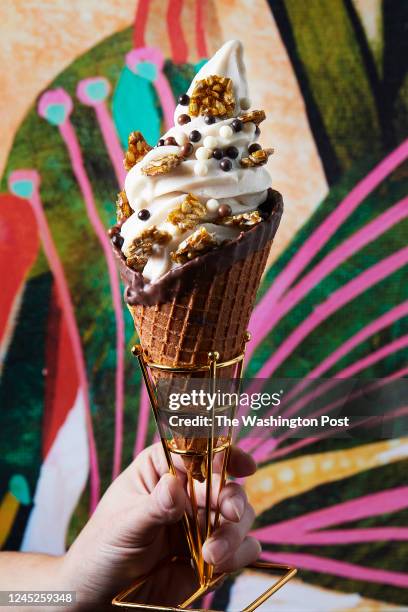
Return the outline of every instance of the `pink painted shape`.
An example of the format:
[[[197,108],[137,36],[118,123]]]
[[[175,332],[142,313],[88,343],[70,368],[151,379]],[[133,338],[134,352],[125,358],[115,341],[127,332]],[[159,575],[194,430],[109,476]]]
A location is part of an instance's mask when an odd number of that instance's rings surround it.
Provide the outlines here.
[[[150,414],[150,404],[148,394],[145,386],[142,382],[140,394],[140,400],[139,417],[137,426],[137,430],[136,439],[133,456],[135,457],[145,448]]]
[[[70,115],[73,109],[73,105],[72,100],[68,93],[62,88],[57,88],[55,89],[46,91],[41,97],[38,104],[38,112],[41,117],[47,119],[46,113],[47,109],[50,105],[64,105],[67,117]]]
[[[260,539],[261,543],[272,544],[285,544],[306,546],[323,545],[321,546],[338,545],[343,545],[366,542],[391,541],[404,541],[408,540],[408,528],[400,527],[386,527],[382,528],[376,527],[375,528],[321,531],[313,533],[298,533],[294,532],[281,534],[276,530],[269,533],[266,528],[262,536],[255,531],[252,535]]]
[[[371,322],[344,343],[319,364],[308,374],[308,378],[297,385],[289,392],[285,399],[285,403],[301,392],[304,388],[308,386],[310,379],[321,377],[332,367],[346,355],[350,352],[357,346],[376,333],[403,317],[408,315],[408,301],[405,301],[390,310]]]
[[[113,121],[106,105],[107,104],[103,102],[96,106],[95,107],[95,111],[98,122],[107,150],[116,175],[118,185],[121,190],[123,188],[126,176],[126,172],[123,163],[124,154],[117,135]]]
[[[260,342],[270,331],[268,320],[275,304],[333,235],[337,230],[360,204],[389,174],[408,157],[408,140],[406,140],[372,170],[363,180],[359,182],[339,205],[308,238],[276,279],[271,287],[254,310],[249,328],[252,334],[252,338],[247,347],[248,359]]]
[[[332,293],[326,301],[317,306],[313,312],[290,334],[275,352],[265,363],[258,374],[258,378],[245,391],[249,394],[262,391],[263,379],[269,378],[282,362],[287,358],[309,333],[313,331],[316,327],[344,305],[403,266],[408,262],[408,247],[400,250],[367,269],[348,283]],[[247,443],[251,449],[253,445]]]
[[[331,294],[327,300],[319,305],[315,309],[285,340],[259,371],[259,378],[268,378],[296,348],[302,341],[306,337],[324,321],[343,306],[360,295],[365,291],[408,263],[408,246],[401,249],[367,269],[359,275]]]
[[[394,353],[408,347],[408,335],[405,335],[371,353],[367,357],[363,358],[336,374],[336,379],[330,380],[324,383],[312,392],[303,397],[280,416],[284,418],[288,418],[300,411],[303,407],[335,386],[338,379],[351,378],[363,370]],[[270,452],[287,439],[292,437],[295,430],[288,431],[280,436],[271,440],[267,440],[259,446],[259,441],[252,457],[257,461],[266,461]],[[328,414],[336,408],[340,407],[351,400],[356,398],[362,393],[359,391],[351,394],[348,398],[341,398],[307,415],[310,418],[315,418],[321,415]],[[390,382],[396,378],[404,377],[408,370],[403,369],[397,373],[382,379],[365,389],[366,392],[376,389]],[[272,431],[277,428],[273,427],[268,432]]]
[[[320,557],[313,555],[301,553],[278,553],[265,551],[261,554],[261,558],[270,561],[322,573],[327,573],[351,579],[372,582],[377,582],[403,588],[408,588],[408,574],[366,567],[350,563]]]
[[[313,444],[318,441],[331,437],[336,432],[341,430],[341,428],[335,428],[330,431],[315,437],[313,437],[301,440],[295,443],[284,447],[273,452],[268,456],[267,460],[275,460],[291,454],[293,452],[305,447]],[[408,407],[402,407],[382,417],[374,417],[365,419],[357,423],[350,425],[349,430],[355,427],[365,425],[367,426],[374,425],[379,422],[385,422],[400,417],[408,415]],[[408,368],[404,373],[408,375]]]
[[[163,73],[164,57],[162,53],[158,48],[150,47],[142,47],[144,48],[134,49],[126,55],[126,64],[131,71],[137,73],[137,62],[150,62],[155,64],[157,68],[157,76],[153,84],[156,90],[163,112],[166,130],[170,129],[174,123],[175,100],[170,86],[167,79]]]
[[[262,535],[265,530],[271,531],[278,530],[282,533],[288,533],[294,530],[302,532],[309,532],[366,518],[399,511],[408,507],[408,485],[399,487],[365,495],[355,499],[345,501],[329,507],[303,514],[302,516],[282,521],[274,525],[256,530],[257,537]]]
[[[303,390],[316,378],[323,375],[342,358],[357,346],[371,336],[408,314],[408,301],[406,301],[387,312],[369,324],[344,343],[313,370],[309,373],[308,378],[297,385],[289,392],[285,398],[285,405],[295,396]],[[329,388],[330,380],[317,389],[299,399],[291,408],[281,415],[287,417],[297,412],[310,401],[317,397]],[[261,448],[258,444],[245,443],[247,449],[257,448],[257,454],[260,460],[264,458],[265,449],[267,448],[267,454],[279,444],[277,439],[268,440]],[[336,373],[336,378],[344,378],[340,373]],[[272,410],[267,415],[271,415],[276,411]],[[241,443],[245,440],[251,440],[246,438],[241,441]],[[279,440],[285,439],[281,437]]]
[[[139,62],[148,62],[152,63],[156,65],[158,70],[162,71],[164,64],[164,56],[162,52],[159,48],[155,47],[140,47],[132,50],[126,54],[125,59],[127,67],[133,72],[135,72],[135,68]]]
[[[163,112],[166,130],[170,129],[173,126],[174,120],[175,103],[172,91],[166,77],[160,72],[154,82],[157,94],[158,95]]]
[[[87,93],[87,89],[88,85],[98,82],[103,81],[106,86],[107,96],[110,91],[111,87],[107,79],[100,77],[94,77],[81,80],[78,85],[77,90],[77,97],[83,104],[94,107],[96,116],[112,165],[114,169],[119,187],[122,188],[126,177],[126,172],[124,168],[123,161],[124,154],[119,141],[114,123],[104,100],[97,101],[90,99]]]
[[[119,281],[111,245],[96,208],[90,182],[84,167],[81,150],[72,124],[68,121],[59,126],[61,135],[67,147],[73,171],[81,190],[85,203],[87,213],[104,253],[109,275],[116,326],[116,347],[117,363],[115,379],[115,393],[116,397],[115,408],[115,433],[112,478],[116,478],[120,472],[123,440],[124,378],[124,341],[125,333]]]
[[[44,250],[57,288],[59,300],[61,305],[69,332],[78,369],[78,375],[84,398],[90,460],[90,507],[92,512],[98,503],[100,490],[100,480],[96,446],[94,437],[89,398],[89,389],[81,340],[76,321],[74,309],[62,264],[53,240],[43,208],[39,191],[40,178],[38,172],[31,170],[19,170],[10,174],[8,179],[9,185],[18,180],[28,180],[32,181],[34,188],[30,201],[35,214]]]
[[[334,270],[346,260],[408,216],[408,198],[404,198],[351,236],[332,251],[307,274],[301,280],[293,289],[289,290],[283,298],[268,315],[266,325],[269,331],[273,330],[277,323],[291,310],[316,286]]]

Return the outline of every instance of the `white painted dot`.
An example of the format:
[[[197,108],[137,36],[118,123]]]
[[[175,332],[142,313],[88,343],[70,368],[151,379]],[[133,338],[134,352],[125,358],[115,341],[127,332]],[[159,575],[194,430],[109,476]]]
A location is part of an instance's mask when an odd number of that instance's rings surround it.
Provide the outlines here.
[[[351,463],[349,459],[346,457],[342,457],[339,463],[342,468],[346,468],[350,467]]]
[[[289,468],[283,468],[285,469],[281,469],[278,473],[278,478],[283,482],[289,482],[293,480],[294,478],[294,473],[293,469]]]
[[[204,147],[211,149],[217,147],[218,142],[216,138],[212,136],[206,136],[203,141]]]
[[[231,127],[229,125],[225,125],[220,128],[219,133],[221,137],[226,139],[231,137],[233,135],[233,131]]]
[[[205,162],[201,161],[199,162],[197,162],[194,166],[194,171],[195,175],[199,176],[203,176],[207,175],[208,171],[208,166]]]
[[[206,160],[210,158],[212,154],[211,150],[205,147],[200,147],[196,149],[195,155],[198,160]]]
[[[211,198],[206,203],[206,207],[209,213],[216,213],[218,210],[219,205],[219,201],[217,199]]]
[[[306,474],[312,473],[315,469],[315,463],[313,459],[309,458],[305,458],[301,463],[300,469],[301,473]]]
[[[242,110],[247,110],[251,107],[251,103],[249,99],[250,98],[244,97],[240,99],[239,104]]]
[[[272,490],[274,485],[274,482],[272,478],[268,477],[269,478],[264,478],[261,482],[259,486],[260,489],[265,492],[268,492]]]
[[[331,458],[327,458],[321,462],[321,467],[324,471],[328,471],[332,469],[334,466],[334,460]]]

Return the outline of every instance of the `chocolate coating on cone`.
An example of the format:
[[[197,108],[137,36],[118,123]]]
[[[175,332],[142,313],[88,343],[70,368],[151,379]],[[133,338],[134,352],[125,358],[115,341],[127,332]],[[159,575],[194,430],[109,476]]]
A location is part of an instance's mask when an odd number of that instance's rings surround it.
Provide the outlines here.
[[[174,296],[184,292],[188,293],[205,277],[210,277],[220,274],[237,262],[246,259],[250,253],[262,250],[267,243],[272,240],[278,228],[283,210],[282,195],[278,192],[269,188],[267,200],[260,207],[266,218],[263,222],[242,233],[235,239],[168,272],[155,282],[149,283],[144,278],[142,273],[135,271],[128,267],[120,249],[113,247],[122,280],[125,285],[124,300],[130,306],[139,305],[150,306],[170,301]]]

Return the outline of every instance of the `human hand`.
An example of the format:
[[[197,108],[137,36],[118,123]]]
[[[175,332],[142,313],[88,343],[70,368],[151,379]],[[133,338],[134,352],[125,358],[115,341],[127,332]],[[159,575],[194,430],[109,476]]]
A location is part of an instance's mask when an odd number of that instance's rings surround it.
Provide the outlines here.
[[[181,458],[177,457],[178,478],[169,473],[161,444],[156,444],[145,449],[135,460],[111,485],[101,500],[96,510],[65,556],[63,563],[64,583],[71,589],[76,591],[80,609],[111,609],[110,602],[112,597],[139,577],[153,569],[158,562],[169,555],[189,555],[180,520],[186,507],[185,471]],[[237,570],[252,562],[259,556],[260,548],[258,541],[247,535],[255,516],[242,487],[235,482],[227,482],[219,497],[221,520],[220,525],[203,547],[204,560],[214,565],[216,572]],[[188,596],[194,589],[193,573],[189,568],[170,564],[156,576],[153,584],[137,594],[142,603],[156,602],[165,593],[169,601],[178,601]],[[236,447],[231,449],[228,472],[231,476],[243,477],[254,473],[256,466],[251,457]],[[196,483],[198,505],[203,508],[205,501],[205,483]],[[219,479],[220,459],[214,462],[214,483]]]

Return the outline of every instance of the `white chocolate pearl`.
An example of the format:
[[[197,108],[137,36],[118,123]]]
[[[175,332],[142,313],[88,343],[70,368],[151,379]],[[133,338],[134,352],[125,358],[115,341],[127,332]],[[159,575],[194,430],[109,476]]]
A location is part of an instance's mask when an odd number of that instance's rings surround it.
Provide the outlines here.
[[[216,213],[218,210],[219,206],[219,202],[217,199],[211,198],[206,203],[206,207],[209,213]]]
[[[194,166],[194,171],[195,175],[199,176],[203,176],[207,175],[208,171],[208,166],[205,162],[201,161],[198,161]]]
[[[233,131],[231,127],[229,125],[225,125],[220,128],[219,133],[222,138],[229,138],[233,135]]]
[[[203,147],[200,147],[196,150],[195,155],[198,160],[206,160],[210,158],[212,154],[211,150],[207,148]]]
[[[175,139],[176,137],[176,141],[179,146],[182,146],[188,142],[188,135],[184,132],[181,130],[179,130],[176,134]]]
[[[207,136],[206,138],[205,136],[203,143],[206,148],[212,149],[216,147],[218,143],[216,138],[212,136]]]
[[[244,97],[240,99],[239,104],[242,110],[247,110],[250,108],[251,104],[249,98]]]

